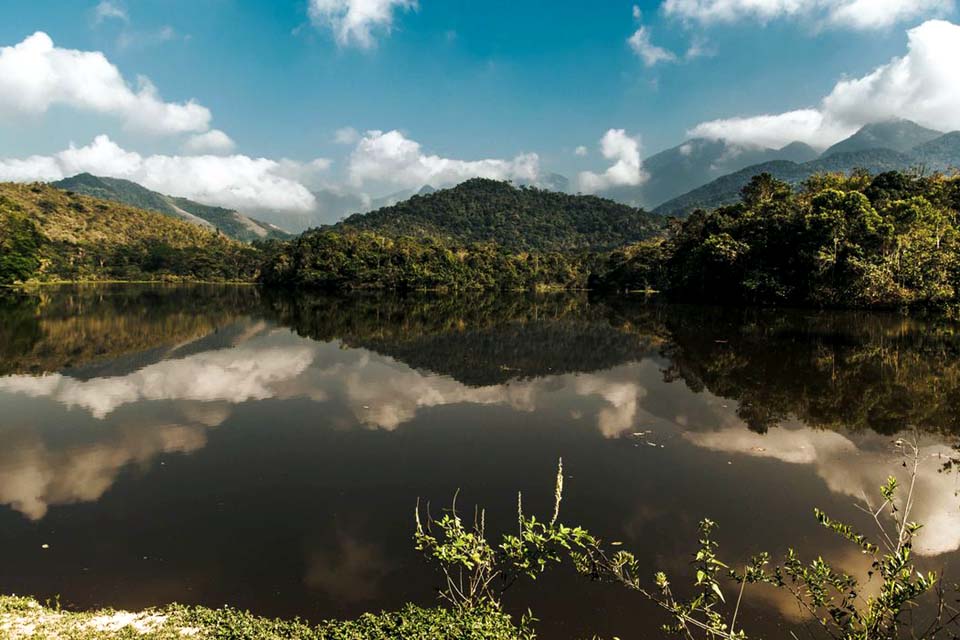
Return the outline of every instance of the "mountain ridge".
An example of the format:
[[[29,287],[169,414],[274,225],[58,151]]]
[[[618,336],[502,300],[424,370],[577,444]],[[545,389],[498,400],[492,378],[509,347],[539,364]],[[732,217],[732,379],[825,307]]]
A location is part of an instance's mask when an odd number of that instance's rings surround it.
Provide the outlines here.
[[[508,250],[524,251],[605,249],[654,236],[662,230],[663,222],[660,218],[640,209],[595,196],[574,195],[530,187],[517,187],[505,182],[475,177],[449,189],[439,190],[426,195],[416,195],[405,201],[364,214],[355,214],[338,223],[320,228],[338,231],[370,231],[389,237],[435,237],[452,244],[494,242]]]
[[[794,185],[818,173],[847,172],[857,169],[863,169],[875,173],[916,168],[928,171],[947,171],[960,167],[960,132],[950,132],[919,144],[904,152],[886,148],[871,148],[852,151],[843,151],[842,142],[833,146],[842,150],[827,151],[815,160],[803,163],[783,161],[753,165],[723,176],[668,201],[653,209],[654,213],[666,216],[683,216],[698,208],[710,209],[736,202],[741,188],[754,176],[765,173]],[[859,132],[847,140],[858,136]]]
[[[69,192],[73,192],[156,212],[200,226],[216,230],[233,239],[245,242],[270,239],[289,239],[293,235],[272,224],[253,219],[234,210],[199,203],[185,198],[165,195],[147,188],[135,182],[123,179],[97,176],[85,172],[50,184],[54,187]]]

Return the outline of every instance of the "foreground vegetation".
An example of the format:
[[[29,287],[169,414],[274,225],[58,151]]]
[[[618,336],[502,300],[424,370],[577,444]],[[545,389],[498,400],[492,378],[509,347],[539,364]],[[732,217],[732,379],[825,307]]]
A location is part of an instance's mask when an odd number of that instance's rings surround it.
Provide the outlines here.
[[[865,499],[862,508],[877,525],[875,540],[815,508],[815,519],[871,560],[866,582],[839,570],[822,557],[806,562],[791,548],[780,565],[772,565],[770,553],[758,553],[740,568],[721,560],[712,534],[717,524],[707,518],[700,522],[700,543],[691,563],[696,577],[692,587],[678,589],[664,572],[657,572],[650,582],[640,575],[637,557],[617,542],[606,543],[582,527],[565,525],[559,520],[564,480],[562,460],[557,475],[553,516],[542,520],[524,513],[522,495],[518,495],[517,533],[503,535],[498,542],[488,539],[485,511],[475,509],[472,524],[460,517],[454,497],[453,507],[436,520],[428,514],[424,520],[417,505],[415,539],[418,550],[439,566],[446,581],[440,596],[456,609],[467,613],[477,607],[499,609],[504,594],[518,579],[536,579],[550,567],[567,562],[590,580],[617,584],[658,605],[665,614],[664,634],[695,640],[747,640],[751,637],[743,622],[737,627],[746,585],[762,585],[788,593],[808,618],[803,630],[811,637],[838,640],[872,640],[957,638],[960,631],[960,587],[943,585],[937,572],[920,572],[912,558],[913,543],[923,525],[910,519],[918,470],[921,462],[918,445],[899,440],[894,444],[904,455],[903,465],[910,471],[903,491],[897,478],[892,475],[880,489],[881,501],[875,505]]]
[[[261,618],[228,607],[217,610],[176,605],[135,614],[119,612],[67,613],[28,598],[0,597],[0,631],[11,640],[62,638],[73,640],[143,639],[170,640],[189,637],[229,640],[261,639],[334,640],[531,640],[536,637],[530,613],[516,623],[503,611],[503,596],[517,581],[538,578],[553,567],[569,563],[586,579],[620,586],[657,605],[664,615],[663,634],[694,640],[748,640],[752,636],[742,615],[747,584],[783,591],[807,615],[799,630],[814,639],[873,640],[957,638],[960,631],[960,587],[945,585],[937,572],[921,572],[913,561],[912,548],[923,525],[910,520],[921,457],[918,445],[896,440],[908,473],[903,485],[891,475],[881,488],[878,505],[865,501],[861,508],[878,527],[873,539],[817,509],[813,511],[817,521],[871,561],[867,581],[843,572],[821,556],[806,562],[791,548],[777,565],[765,551],[738,565],[723,561],[712,535],[717,525],[711,520],[701,520],[699,545],[692,558],[693,585],[675,586],[665,572],[657,572],[650,581],[640,574],[638,558],[618,542],[606,542],[580,526],[567,526],[560,519],[564,480],[562,460],[558,469],[552,515],[542,519],[525,513],[522,494],[518,495],[516,530],[496,538],[488,537],[485,511],[476,506],[470,521],[462,518],[456,502],[437,519],[416,507],[414,540],[417,550],[438,567],[444,582],[438,593],[446,607],[426,609],[410,605],[395,613],[367,614],[354,621],[310,623]]]
[[[297,620],[268,619],[231,608],[213,609],[175,605],[134,614],[109,610],[83,613],[67,612],[56,606],[45,606],[30,598],[0,596],[0,635],[7,640],[181,640],[186,637],[201,640],[526,640],[534,637],[526,622],[516,625],[507,614],[492,606],[482,606],[463,611],[434,608],[428,609],[409,605],[398,612],[367,614],[353,621],[331,621],[313,625]]]

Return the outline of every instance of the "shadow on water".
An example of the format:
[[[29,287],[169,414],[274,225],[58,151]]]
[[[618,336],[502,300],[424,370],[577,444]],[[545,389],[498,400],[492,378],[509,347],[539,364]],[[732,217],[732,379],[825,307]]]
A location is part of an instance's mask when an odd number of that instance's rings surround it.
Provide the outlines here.
[[[0,298],[0,562],[0,591],[62,597],[69,606],[142,607],[174,601],[243,606],[264,614],[327,619],[415,602],[430,605],[437,577],[411,549],[412,507],[418,497],[443,504],[460,488],[463,502],[486,504],[490,526],[511,526],[517,489],[531,508],[550,509],[555,461],[562,456],[569,474],[564,517],[638,550],[646,574],[665,568],[682,584],[698,518],[708,516],[719,522],[724,555],[742,561],[758,550],[825,553],[850,572],[864,571],[863,561],[815,524],[810,514],[816,505],[858,524],[862,519],[851,503],[876,488],[897,465],[889,440],[907,427],[920,429],[927,464],[920,479],[917,518],[927,523],[916,551],[933,568],[959,559],[960,515],[956,475],[939,472],[960,432],[960,339],[953,324],[882,314],[704,308],[663,305],[627,298],[590,300],[586,295],[366,296],[341,297],[270,292],[247,287],[128,287],[51,288]],[[564,570],[510,594],[506,604],[517,611],[533,608],[546,638],[651,634],[664,622],[654,609],[615,589],[587,584]],[[768,593],[755,593],[744,619],[769,636],[798,623],[797,611]]]

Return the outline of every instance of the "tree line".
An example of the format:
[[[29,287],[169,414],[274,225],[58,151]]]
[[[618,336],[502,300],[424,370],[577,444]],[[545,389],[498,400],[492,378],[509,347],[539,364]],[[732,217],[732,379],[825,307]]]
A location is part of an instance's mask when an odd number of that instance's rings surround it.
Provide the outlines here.
[[[873,176],[856,170],[849,175],[829,174],[811,177],[796,190],[765,173],[755,177],[741,192],[740,202],[710,211],[696,211],[686,220],[674,222],[668,234],[655,240],[638,243],[611,253],[598,273],[593,274],[590,285],[609,290],[658,290],[673,299],[710,303],[765,304],[852,307],[882,307],[951,306],[960,301],[960,269],[958,213],[960,209],[960,176],[923,176],[894,171]]]

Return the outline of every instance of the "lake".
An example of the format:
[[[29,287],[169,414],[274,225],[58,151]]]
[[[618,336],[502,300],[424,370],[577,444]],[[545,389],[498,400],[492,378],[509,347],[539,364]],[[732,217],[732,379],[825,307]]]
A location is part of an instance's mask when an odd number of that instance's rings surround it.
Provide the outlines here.
[[[558,458],[566,475],[562,519],[636,551],[646,576],[663,568],[676,586],[687,583],[700,518],[715,519],[721,557],[740,564],[762,549],[780,557],[792,546],[805,558],[821,553],[851,573],[866,571],[866,558],[814,521],[814,507],[869,530],[855,503],[903,467],[894,440],[918,437],[922,456],[914,518],[926,524],[915,547],[922,565],[938,569],[960,561],[960,483],[956,472],[944,471],[960,433],[960,333],[956,324],[884,314],[685,307],[629,298],[589,299],[586,295],[366,296],[343,297],[269,292],[252,287],[115,286],[54,288],[0,298],[0,592],[59,599],[68,608],[140,608],[174,602],[247,608],[259,614],[320,620],[400,607],[404,602],[433,605],[441,577],[413,550],[413,514],[418,498],[438,515],[458,490],[460,508],[485,505],[489,530],[515,528],[517,491],[523,491],[525,510],[550,515]],[[666,619],[652,606],[618,587],[588,583],[564,567],[509,591],[504,602],[512,612],[534,611],[543,638],[651,637]],[[782,593],[749,588],[742,623],[762,635],[781,636],[802,618]]]

